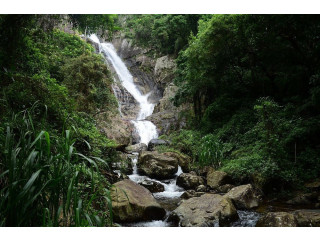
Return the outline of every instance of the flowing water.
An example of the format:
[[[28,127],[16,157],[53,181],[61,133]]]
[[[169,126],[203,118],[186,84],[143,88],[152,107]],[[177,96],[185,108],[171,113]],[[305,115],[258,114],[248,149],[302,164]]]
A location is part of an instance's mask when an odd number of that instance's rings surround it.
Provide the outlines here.
[[[143,143],[148,144],[151,139],[159,137],[156,128],[156,126],[151,122],[144,119],[149,116],[153,113],[155,104],[149,102],[148,99],[150,93],[143,95],[136,86],[133,81],[133,77],[129,71],[125,64],[122,60],[117,54],[115,49],[111,43],[100,43],[100,42],[96,35],[91,35],[90,38],[93,41],[99,44],[99,48],[100,52],[102,52],[114,69],[122,85],[134,98],[139,104],[140,110],[136,119],[132,121],[140,137],[140,142]]]
[[[103,53],[107,61],[114,69],[122,85],[134,98],[139,104],[140,110],[136,119],[131,121],[140,137],[140,143],[148,144],[150,140],[158,137],[156,126],[151,122],[144,119],[153,113],[154,108],[154,104],[149,102],[148,98],[151,93],[143,95],[135,85],[131,74],[123,61],[117,54],[115,49],[111,43],[101,43],[96,35],[91,35],[90,39],[98,44],[99,44],[99,51]],[[141,183],[145,180],[149,180],[157,182],[164,186],[164,190],[165,191],[153,194],[157,200],[167,211],[167,217],[172,210],[177,206],[180,200],[180,197],[184,191],[184,189],[176,185],[176,181],[178,176],[183,173],[181,167],[179,166],[174,178],[161,181],[140,175],[137,169],[138,153],[133,153],[131,156],[133,168],[133,173],[128,176],[131,180],[137,183]],[[238,211],[239,217],[240,219],[231,226],[255,226],[256,223],[259,217],[258,213],[247,211]],[[166,227],[172,225],[166,220],[140,222],[128,224],[125,226],[146,227]],[[121,109],[119,106],[119,111],[121,114]]]
[[[148,99],[150,93],[143,95],[135,85],[131,74],[125,64],[119,56],[111,43],[101,43],[96,35],[91,35],[89,39],[99,44],[99,51],[103,53],[108,62],[114,69],[122,85],[134,98],[139,104],[140,110],[136,119],[131,121],[133,124],[140,138],[140,143],[148,144],[150,140],[158,137],[156,126],[151,122],[144,119],[153,113],[155,104],[149,102]],[[140,183],[145,180],[151,180],[160,183],[165,187],[163,192],[153,194],[160,204],[165,205],[171,205],[178,202],[184,190],[184,189],[176,185],[176,179],[182,172],[180,165],[174,178],[161,181],[144,176],[138,174],[137,167],[138,153],[134,153],[132,157],[133,173],[129,177],[133,182]],[[171,226],[165,219],[164,221],[155,221],[141,222],[128,225],[129,226],[149,226],[154,227]]]

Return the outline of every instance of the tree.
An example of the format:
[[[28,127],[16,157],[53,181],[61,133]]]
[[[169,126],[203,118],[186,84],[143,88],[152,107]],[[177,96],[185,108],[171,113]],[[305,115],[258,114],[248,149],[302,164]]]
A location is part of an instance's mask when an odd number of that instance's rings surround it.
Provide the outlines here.
[[[94,14],[71,14],[69,15],[71,23],[77,28],[85,33],[85,35],[92,33],[95,33],[100,30],[101,31],[108,30],[108,31],[111,37],[112,36],[112,32],[116,29],[114,22],[114,21],[117,16],[115,15],[109,14],[111,15],[105,14],[98,14],[100,15]]]

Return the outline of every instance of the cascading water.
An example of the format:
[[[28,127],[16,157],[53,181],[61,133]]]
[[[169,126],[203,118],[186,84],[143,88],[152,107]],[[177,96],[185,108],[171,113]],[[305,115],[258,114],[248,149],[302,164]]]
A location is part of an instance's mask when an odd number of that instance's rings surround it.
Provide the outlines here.
[[[103,53],[109,64],[111,64],[115,71],[122,85],[134,98],[139,104],[140,110],[136,120],[131,120],[140,138],[140,143],[148,144],[150,140],[158,137],[156,126],[151,122],[144,119],[151,115],[154,109],[154,105],[148,101],[149,93],[143,96],[136,86],[133,81],[133,77],[121,59],[117,54],[112,44],[110,43],[101,43],[96,35],[91,35],[90,39],[99,45],[99,51]],[[133,174],[129,175],[129,178],[133,181],[139,183],[145,180],[151,180],[160,183],[164,186],[164,192],[154,194],[154,197],[160,201],[163,201],[180,198],[184,190],[176,185],[176,179],[182,172],[180,165],[174,178],[166,181],[159,181],[155,179],[148,178],[150,177],[138,175],[137,166],[138,153],[134,153],[132,156],[133,170]],[[170,226],[166,221],[150,221],[148,222],[142,222],[131,225],[132,226]]]
[[[100,42],[96,35],[91,35],[90,38],[93,41],[99,44],[100,52],[103,52],[107,58],[107,60],[111,63],[117,74],[122,85],[134,98],[138,102],[140,107],[140,111],[136,120],[132,120],[132,124],[133,123],[140,137],[140,143],[148,144],[151,139],[159,137],[156,128],[156,126],[151,122],[144,119],[149,116],[153,113],[154,108],[154,104],[150,103],[148,100],[150,93],[145,95],[141,94],[141,93],[136,86],[133,81],[133,77],[121,59],[117,54],[116,51],[111,43],[100,43]]]
[[[91,35],[90,39],[99,45],[99,51],[103,53],[107,61],[115,70],[122,85],[134,98],[139,104],[140,110],[136,120],[131,120],[139,135],[140,139],[140,143],[148,144],[151,139],[158,137],[156,126],[151,122],[144,119],[151,115],[154,109],[154,105],[147,100],[150,94],[143,95],[134,84],[132,76],[122,60],[117,54],[112,44],[110,43],[101,43],[96,35]],[[135,182],[140,183],[145,180],[149,180],[157,182],[164,186],[164,190],[165,191],[153,194],[158,201],[164,205],[175,205],[182,194],[184,190],[176,185],[177,178],[182,172],[180,165],[174,178],[163,181],[159,181],[155,179],[151,179],[148,177],[139,175],[137,168],[138,153],[134,153],[131,155],[133,166],[133,173],[128,177]],[[239,220],[233,223],[232,226],[255,226],[255,225],[259,218],[259,214],[251,211],[238,211],[239,216]],[[151,221],[129,224],[126,226],[147,227],[161,227],[170,226],[170,223],[165,220],[163,221]],[[112,87],[117,97],[118,97],[115,90],[116,85]],[[121,115],[120,103],[118,99],[119,105],[119,111]],[[168,214],[170,211],[167,211],[167,216]]]

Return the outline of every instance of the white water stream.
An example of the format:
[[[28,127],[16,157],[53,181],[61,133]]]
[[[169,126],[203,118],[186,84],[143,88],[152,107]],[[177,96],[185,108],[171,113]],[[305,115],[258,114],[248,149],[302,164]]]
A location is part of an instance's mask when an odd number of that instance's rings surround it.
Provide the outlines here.
[[[154,104],[150,103],[148,100],[150,93],[143,95],[135,85],[132,76],[122,59],[117,55],[116,51],[111,43],[101,43],[97,36],[93,34],[90,37],[91,40],[99,44],[99,51],[103,53],[109,63],[115,70],[122,85],[134,98],[139,104],[140,110],[136,120],[132,120],[133,123],[140,137],[140,143],[148,144],[150,140],[158,137],[156,126],[151,122],[144,119],[153,113],[154,108]],[[174,179],[169,179],[165,181],[159,181],[155,179],[151,179],[146,176],[142,176],[138,174],[137,168],[138,152],[132,157],[133,169],[133,174],[129,175],[129,178],[133,181],[139,183],[145,180],[150,180],[163,184],[165,191],[153,194],[155,198],[159,200],[176,199],[180,197],[184,190],[176,185],[176,179],[182,172],[180,165]],[[157,227],[168,226],[167,221],[151,221],[147,222],[143,222],[132,224],[130,226],[148,226]]]
[[[133,123],[140,137],[140,142],[143,143],[148,144],[151,139],[159,137],[156,128],[156,126],[151,122],[144,119],[149,116],[153,113],[155,104],[149,102],[148,99],[150,93],[143,95],[136,86],[133,81],[133,77],[129,71],[125,64],[122,60],[117,54],[115,49],[111,43],[101,43],[96,35],[92,34],[90,37],[91,40],[99,44],[99,50],[104,53],[108,61],[112,65],[116,72],[122,85],[134,98],[139,104],[140,110],[136,120],[132,120],[132,124]]]

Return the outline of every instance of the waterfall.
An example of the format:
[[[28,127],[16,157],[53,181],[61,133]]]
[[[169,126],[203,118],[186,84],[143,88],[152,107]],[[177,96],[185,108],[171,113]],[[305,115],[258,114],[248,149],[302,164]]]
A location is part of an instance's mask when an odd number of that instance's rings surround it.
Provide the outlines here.
[[[159,137],[156,128],[156,126],[151,122],[144,119],[149,116],[153,113],[154,108],[154,104],[150,103],[148,100],[150,93],[143,95],[136,86],[133,81],[133,77],[129,71],[125,64],[122,60],[117,54],[115,49],[111,43],[100,43],[98,37],[94,34],[90,36],[91,40],[99,44],[99,51],[104,53],[109,63],[112,65],[116,72],[122,85],[134,98],[139,104],[140,110],[136,120],[131,120],[139,135],[140,139],[140,143],[148,144],[151,139]]]
[[[117,54],[116,51],[111,43],[100,43],[100,42],[96,35],[91,35],[89,39],[99,44],[99,51],[103,53],[108,63],[112,65],[122,85],[133,97],[139,104],[140,110],[137,116],[136,120],[131,120],[140,138],[140,143],[148,144],[151,139],[159,137],[156,128],[156,126],[151,122],[144,119],[149,116],[153,113],[155,105],[149,102],[148,99],[150,93],[143,95],[136,86],[133,81],[133,77],[121,59]],[[138,153],[136,152],[131,155],[133,169],[133,173],[127,176],[136,183],[140,183],[146,180],[148,180],[162,184],[165,191],[153,194],[155,198],[159,201],[165,202],[170,200],[174,201],[182,195],[184,189],[176,185],[177,178],[182,172],[180,165],[176,174],[172,179],[168,179],[165,181],[159,181],[139,174],[137,169]],[[127,225],[129,226],[149,226],[153,227],[160,226],[170,226],[166,219],[162,221],[154,221],[140,222]],[[119,103],[119,97],[116,93],[116,87],[112,86]],[[120,107],[118,112],[121,112]]]

